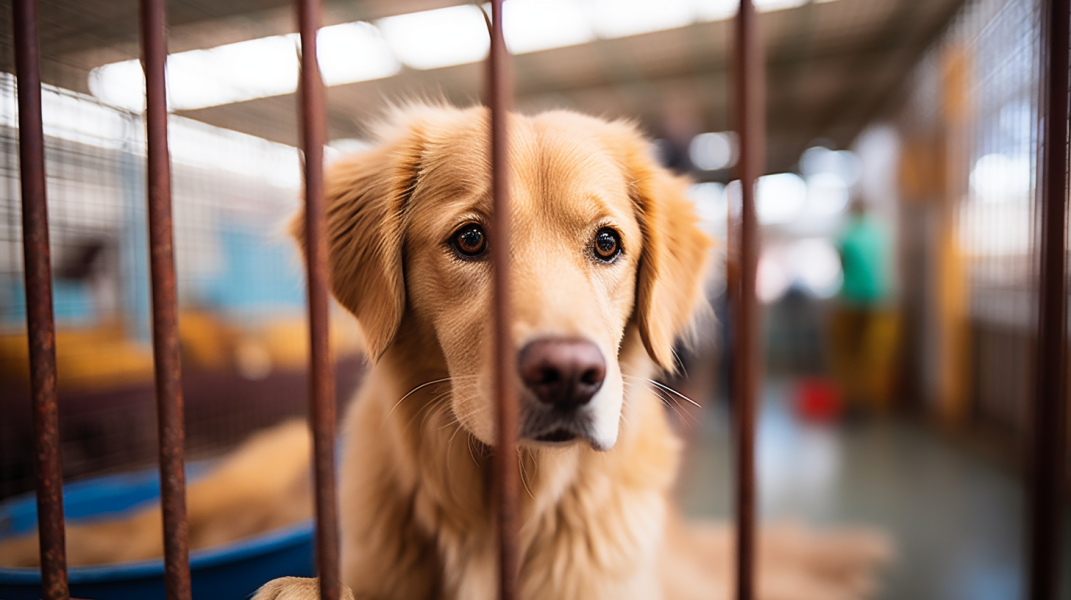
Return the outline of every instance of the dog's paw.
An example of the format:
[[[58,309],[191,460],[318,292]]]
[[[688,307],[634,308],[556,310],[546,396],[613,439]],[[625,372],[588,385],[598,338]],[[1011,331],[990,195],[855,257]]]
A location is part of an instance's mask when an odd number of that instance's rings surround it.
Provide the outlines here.
[[[319,580],[311,578],[284,577],[270,581],[259,589],[252,600],[316,600],[320,597]],[[353,593],[345,586],[341,586],[341,600],[354,600]]]

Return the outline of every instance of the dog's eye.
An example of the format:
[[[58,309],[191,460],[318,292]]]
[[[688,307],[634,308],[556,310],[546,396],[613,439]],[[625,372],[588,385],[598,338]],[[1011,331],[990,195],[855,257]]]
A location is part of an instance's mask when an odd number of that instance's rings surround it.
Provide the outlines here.
[[[451,240],[451,245],[459,255],[465,258],[475,258],[484,254],[487,247],[487,243],[486,236],[481,226],[475,223],[471,223],[456,231]]]
[[[619,234],[614,230],[610,228],[602,228],[597,233],[594,242],[594,253],[596,258],[601,261],[609,263],[612,262],[621,254],[622,250]]]

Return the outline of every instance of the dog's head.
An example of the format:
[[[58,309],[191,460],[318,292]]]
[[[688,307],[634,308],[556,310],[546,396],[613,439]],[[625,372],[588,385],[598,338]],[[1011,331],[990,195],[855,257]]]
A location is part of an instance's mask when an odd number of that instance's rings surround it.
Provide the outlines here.
[[[517,378],[522,441],[528,444],[562,444],[583,439],[597,449],[609,449],[617,439],[625,385],[618,357],[630,328],[637,328],[648,355],[662,368],[674,369],[673,346],[700,304],[709,242],[697,227],[694,210],[684,194],[687,182],[659,167],[643,137],[630,124],[600,120],[566,112],[550,112],[531,117],[511,115],[509,126],[511,206],[511,334],[518,351]],[[489,445],[494,438],[492,382],[493,356],[493,286],[489,247],[496,243],[490,187],[488,114],[485,108],[459,109],[421,106],[400,110],[380,134],[380,146],[335,162],[325,176],[331,290],[340,303],[357,317],[369,355],[376,360],[390,348],[409,345],[408,354],[437,355],[452,384],[451,403],[455,416],[470,433]]]

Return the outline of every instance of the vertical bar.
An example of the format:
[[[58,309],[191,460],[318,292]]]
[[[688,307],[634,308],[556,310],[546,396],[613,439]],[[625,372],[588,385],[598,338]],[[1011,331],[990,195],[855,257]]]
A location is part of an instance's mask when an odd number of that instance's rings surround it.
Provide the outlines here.
[[[35,454],[34,465],[36,480],[41,573],[44,599],[51,600],[68,598],[62,487],[62,468],[59,451],[58,413],[56,393],[56,367],[44,150],[36,0],[16,0],[13,4],[13,15],[18,101],[24,264]]]
[[[496,450],[493,461],[493,494],[497,507],[497,523],[499,538],[499,599],[515,600],[519,572],[518,535],[518,468],[515,449],[517,442],[517,402],[512,374],[516,372],[516,356],[510,336],[509,319],[510,315],[509,280],[510,254],[510,210],[507,123],[511,97],[509,58],[503,35],[503,0],[492,0],[491,41],[488,65],[491,142],[491,172],[494,213],[491,249],[494,276],[495,364],[494,390],[497,405],[496,418]]]
[[[1066,448],[1065,434],[1066,300],[1066,238],[1068,151],[1069,18],[1069,0],[1049,0],[1044,5],[1041,26],[1042,79],[1041,107],[1042,121],[1041,139],[1040,234],[1040,265],[1036,375],[1031,456],[1029,543],[1028,550],[1030,554],[1029,597],[1033,600],[1056,600],[1059,591],[1061,538]]]
[[[751,0],[741,0],[736,22],[735,82],[737,127],[740,145],[740,158],[737,165],[737,175],[741,182],[742,198],[738,258],[739,273],[737,290],[733,388],[737,444],[736,463],[737,553],[736,570],[736,599],[751,600],[754,596],[755,524],[755,497],[754,432],[758,381],[757,314],[755,288],[759,236],[755,204],[756,179],[763,171],[765,106],[763,84],[764,75],[761,51],[756,31],[755,12]]]
[[[149,242],[155,382],[156,390],[166,592],[168,600],[189,600],[191,596],[184,468],[184,405],[181,384],[180,350],[177,321],[177,298],[173,243],[171,177],[168,144],[165,69],[166,57],[166,0],[141,0],[141,25],[142,59],[146,83],[146,104]]]
[[[321,20],[321,4],[319,0],[297,0],[298,19],[301,42],[301,66],[300,99],[302,141],[304,154],[306,215],[305,226],[310,338],[310,369],[309,373],[310,419],[313,440],[316,516],[316,551],[321,599],[338,600],[340,594],[338,513],[334,457],[336,417],[334,381],[328,335],[327,252],[323,182],[323,148],[326,138],[324,89],[317,61],[317,35]]]

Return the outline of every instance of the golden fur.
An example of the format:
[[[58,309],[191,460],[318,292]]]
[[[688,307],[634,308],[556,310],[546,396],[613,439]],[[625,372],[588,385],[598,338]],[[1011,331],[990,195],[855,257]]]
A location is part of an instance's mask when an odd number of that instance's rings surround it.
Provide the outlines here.
[[[671,508],[670,493],[679,462],[680,443],[669,428],[661,398],[647,385],[660,369],[673,370],[673,347],[700,308],[710,242],[699,230],[684,180],[658,166],[635,127],[562,111],[510,118],[512,338],[518,347],[543,336],[579,337],[596,343],[607,360],[607,377],[591,409],[598,413],[589,443],[548,445],[525,440],[516,451],[522,477],[520,598],[529,599],[654,599],[729,598],[732,578],[731,530],[724,527],[683,523]],[[491,245],[487,119],[486,109],[415,106],[399,110],[381,129],[377,148],[334,162],[326,177],[331,288],[338,301],[356,317],[373,364],[345,419],[340,488],[343,580],[357,598],[489,600],[495,596],[496,548],[489,489],[492,442],[490,264],[458,260],[445,241],[464,222],[485,223]],[[765,530],[760,540],[759,592],[762,600],[855,599],[869,594],[873,570],[886,553],[880,540],[865,532],[822,535],[782,526]],[[290,507],[289,519],[308,511],[306,470],[259,461],[278,485],[242,476],[246,492],[227,491],[212,499],[195,484],[190,491],[191,531],[205,528],[199,521],[223,503],[256,514]],[[614,264],[597,264],[586,251],[597,228],[610,225],[620,233],[624,252]],[[315,580],[287,579],[266,585],[257,598],[315,598]],[[307,460],[307,439],[268,435],[289,458]],[[217,540],[236,536],[226,519],[216,519]],[[236,456],[266,456],[255,442]],[[227,489],[238,484],[215,477]],[[300,217],[293,229],[300,239]]]

